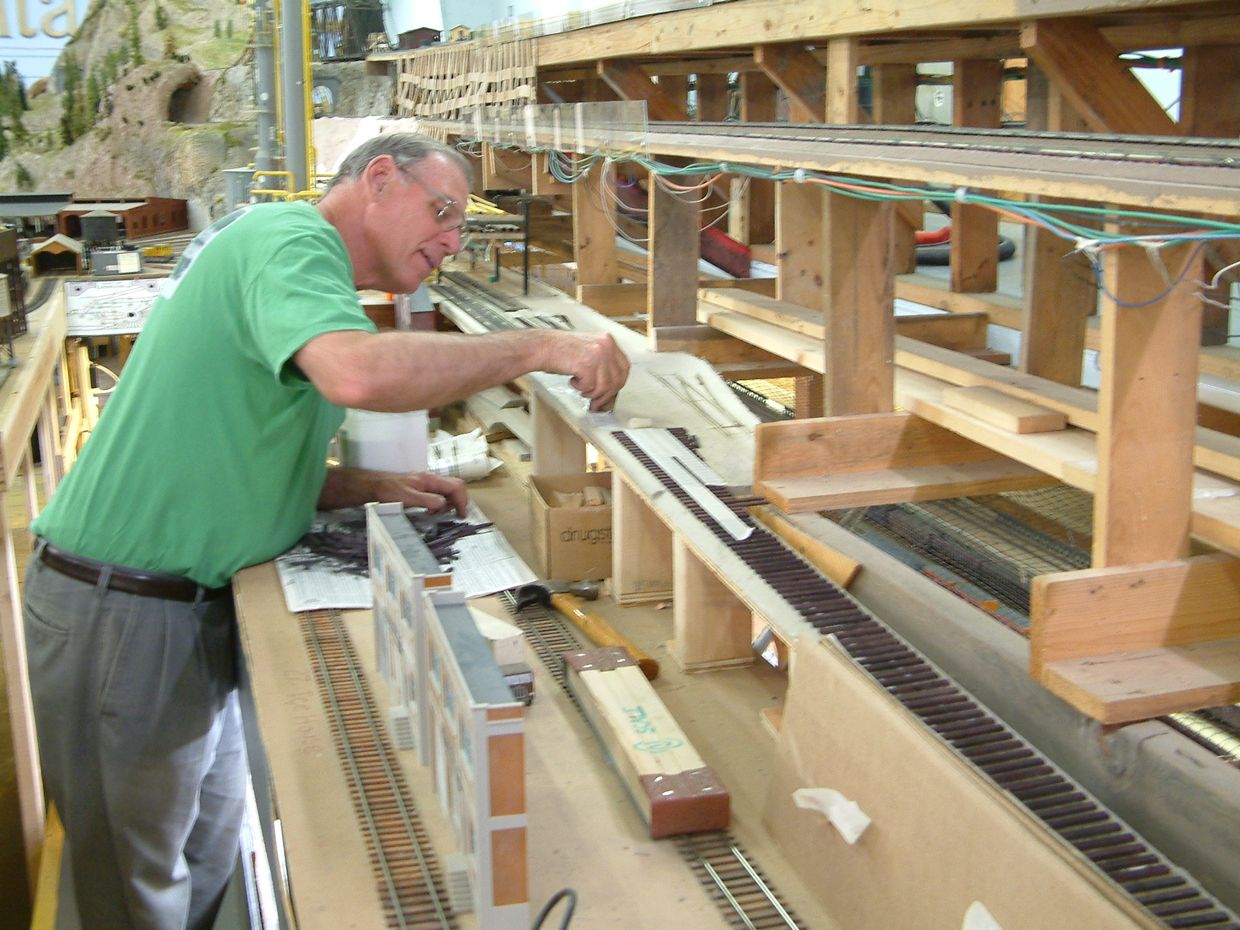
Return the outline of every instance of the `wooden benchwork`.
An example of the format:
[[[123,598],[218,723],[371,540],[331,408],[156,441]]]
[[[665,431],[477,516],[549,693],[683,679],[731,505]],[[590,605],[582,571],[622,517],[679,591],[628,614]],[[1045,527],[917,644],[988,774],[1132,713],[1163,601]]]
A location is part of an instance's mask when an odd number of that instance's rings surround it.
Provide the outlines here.
[[[895,360],[899,369],[921,373],[954,385],[982,387],[1062,413],[1069,424],[1094,432],[1100,428],[1097,394],[1091,390],[1069,386],[1015,370],[998,368],[961,353],[896,336]],[[1240,481],[1240,439],[1218,431],[1200,427],[1196,429],[1193,462],[1198,467]],[[897,374],[897,395],[901,382]]]
[[[789,513],[927,500],[1048,486],[1055,480],[1035,468],[1007,458],[993,450],[913,415],[892,413],[802,420],[763,424],[755,430],[755,490]]]
[[[1077,488],[1093,493],[1098,469],[1095,437],[1092,432],[1071,426],[1063,430],[1047,433],[1016,434],[999,428],[946,403],[943,398],[944,391],[950,388],[949,383],[912,371],[900,370],[896,385],[896,399],[900,407],[1006,455],[1037,468]],[[1234,481],[1198,470],[1193,485],[1191,533],[1204,541],[1231,554],[1240,555],[1240,486]]]
[[[1218,554],[1181,560],[1050,574],[1034,578],[1031,591],[1030,676],[1084,713],[1110,725],[1240,701],[1240,559]]]
[[[611,648],[564,653],[568,686],[605,747],[630,794],[650,828],[650,837],[654,838],[726,828],[730,818],[730,796],[712,769],[707,767],[636,664],[623,649]]]

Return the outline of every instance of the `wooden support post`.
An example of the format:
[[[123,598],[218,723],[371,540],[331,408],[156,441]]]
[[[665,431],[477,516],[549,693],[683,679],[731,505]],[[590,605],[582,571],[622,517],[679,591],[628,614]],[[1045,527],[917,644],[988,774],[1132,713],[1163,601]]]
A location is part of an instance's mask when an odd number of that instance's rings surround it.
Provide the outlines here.
[[[1186,135],[1236,139],[1240,134],[1240,55],[1234,45],[1191,46],[1184,49],[1180,104],[1180,129]]]
[[[673,594],[672,571],[673,536],[671,531],[621,473],[617,471],[613,483],[612,515],[613,523],[612,577],[610,583],[613,598],[618,604],[630,604],[669,599]]]
[[[892,264],[894,217],[894,204],[868,201],[829,192],[825,200],[824,249],[823,267],[826,271],[824,310],[826,331],[826,367],[824,413],[829,416],[869,413],[889,413],[893,408],[894,384],[894,282]]]
[[[860,122],[860,110],[857,90],[858,86],[858,43],[856,39],[845,37],[839,37],[828,40],[826,122],[834,124],[855,124]]]
[[[593,166],[586,176],[572,186],[572,201],[574,220],[574,258],[577,264],[577,285],[619,283],[616,250],[615,209],[613,200],[599,190],[603,180],[603,165]]]
[[[699,73],[695,75],[696,85],[696,117],[697,121],[720,122],[727,119],[729,107],[728,75],[724,73]]]
[[[916,123],[916,106],[917,72],[915,63],[889,63],[872,66],[871,120],[874,124],[889,125],[910,125]],[[920,202],[902,201],[897,203],[897,218],[895,226],[893,266],[896,274],[916,272],[916,233],[924,225],[924,205]]]
[[[531,154],[533,164],[530,191],[537,196],[572,196],[572,186],[556,180],[550,173],[548,166],[549,152],[536,152]]]
[[[669,649],[685,671],[699,671],[749,665],[753,660],[751,634],[752,612],[702,561],[681,538],[676,537],[673,550],[674,602],[674,639]]]
[[[1201,307],[1196,291],[1202,268],[1201,249],[1180,244],[1149,253],[1137,247],[1123,247],[1103,254],[1104,282],[1108,294],[1102,298],[1102,379],[1099,399],[1098,472],[1095,489],[1093,565],[1099,567],[1182,558],[1188,555],[1193,473],[1192,460],[1196,417],[1197,365]]]
[[[1073,244],[1048,230],[1027,226],[1023,259],[1024,285],[1020,369],[1030,374],[1072,386],[1080,385],[1088,318],[1095,313],[1098,304],[1094,268],[1083,254],[1069,255]]]
[[[998,216],[992,211],[976,205],[952,204],[951,285],[954,292],[993,292],[997,285],[998,263]],[[954,62],[953,79],[953,125],[961,127],[998,128],[1001,120],[1000,98],[1003,75],[1002,62],[997,60],[964,60]]]
[[[775,182],[751,178],[740,204],[734,206],[733,216],[729,220],[729,233],[735,238],[748,244],[771,243],[775,241]],[[776,87],[762,72],[748,72],[740,74],[740,118],[742,122],[774,122],[776,113]]]
[[[822,310],[824,298],[824,254],[823,247],[824,193],[813,185],[783,182],[776,186],[777,298],[783,301],[813,310]],[[824,412],[825,390],[822,375],[807,375],[795,379],[795,416],[800,419],[822,416]],[[826,364],[825,342],[821,351],[821,366]]]
[[[1117,51],[1090,20],[1078,17],[1063,17],[1029,22],[1022,27],[1021,46],[1082,116],[1093,131],[1149,135],[1178,133],[1178,128],[1148,91],[1118,57]]]
[[[556,410],[535,391],[530,397],[530,412],[534,436],[530,476],[573,474],[584,472],[586,467],[586,443],[562,418]]]
[[[649,187],[649,273],[647,283],[648,333],[661,325],[695,325],[697,310],[697,276],[700,242],[699,222],[700,206],[665,189],[652,175]]]

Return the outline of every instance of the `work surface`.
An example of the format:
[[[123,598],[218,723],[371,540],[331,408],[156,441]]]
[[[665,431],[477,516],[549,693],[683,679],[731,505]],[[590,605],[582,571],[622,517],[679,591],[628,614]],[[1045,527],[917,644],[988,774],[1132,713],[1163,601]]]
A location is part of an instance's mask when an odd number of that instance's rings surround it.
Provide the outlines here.
[[[675,849],[674,841],[651,841],[639,815],[583,718],[531,653],[529,662],[536,672],[536,698],[526,715],[526,776],[531,914],[561,887],[572,887],[580,897],[573,926],[596,930],[676,927],[708,928],[729,926]],[[283,828],[295,910],[302,928],[383,927],[365,850],[295,618],[283,610],[273,568],[269,565],[249,569],[238,578],[239,613],[248,673]],[[598,610],[659,660],[663,670],[654,687],[706,761],[719,773],[732,795],[733,832],[808,927],[832,927],[770,842],[760,820],[775,743],[761,725],[759,710],[782,703],[785,676],[764,666],[690,677],[678,672],[663,643],[670,637],[671,610],[620,608],[600,600]],[[471,488],[474,498],[527,560],[531,558],[525,488],[516,462]],[[453,849],[450,830],[432,793],[430,776],[408,751],[400,752],[412,793],[440,858]],[[346,625],[364,662],[374,665],[369,611],[349,613]],[[369,686],[381,702],[386,699],[385,684],[369,667]],[[461,927],[474,927],[472,915],[463,915]]]

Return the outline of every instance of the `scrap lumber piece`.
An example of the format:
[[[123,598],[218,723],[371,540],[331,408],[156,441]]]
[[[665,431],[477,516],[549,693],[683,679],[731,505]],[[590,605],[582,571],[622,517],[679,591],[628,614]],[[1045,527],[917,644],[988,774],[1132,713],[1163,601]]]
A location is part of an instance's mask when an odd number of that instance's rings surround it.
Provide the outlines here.
[[[996,390],[982,386],[952,387],[944,391],[943,398],[948,405],[967,412],[984,421],[1015,433],[1049,432],[1066,429],[1067,419],[1065,414],[1033,403],[1009,396]]]
[[[726,828],[730,818],[730,796],[713,770],[707,767],[631,657],[621,648],[606,648],[563,653],[569,687],[605,747],[650,830],[652,838]]]

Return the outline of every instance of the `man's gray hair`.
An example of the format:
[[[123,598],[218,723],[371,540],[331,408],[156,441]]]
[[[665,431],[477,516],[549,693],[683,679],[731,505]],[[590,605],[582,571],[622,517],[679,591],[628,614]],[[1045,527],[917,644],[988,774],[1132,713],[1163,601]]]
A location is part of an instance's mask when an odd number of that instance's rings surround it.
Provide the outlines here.
[[[370,163],[378,156],[391,155],[398,168],[406,169],[433,155],[438,155],[459,167],[469,183],[472,179],[472,167],[467,158],[454,148],[424,136],[408,132],[393,132],[376,136],[359,145],[348,154],[342,162],[337,172],[328,183],[324,192],[330,192],[338,183],[359,178]]]

